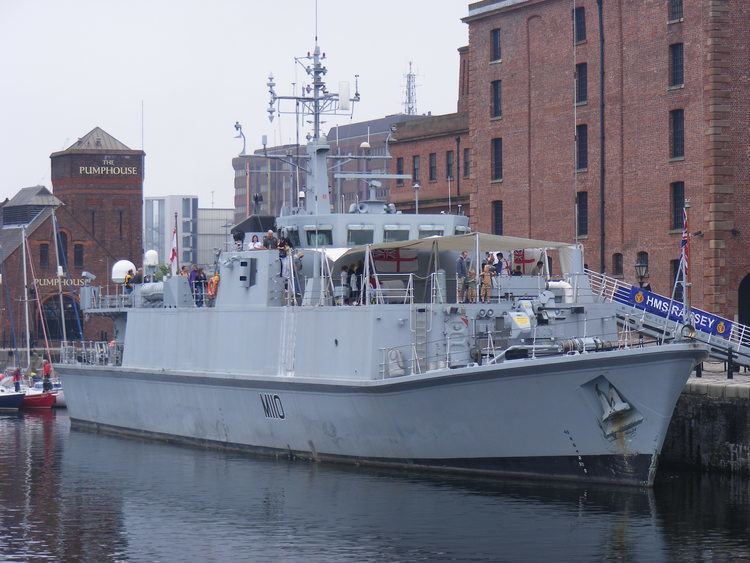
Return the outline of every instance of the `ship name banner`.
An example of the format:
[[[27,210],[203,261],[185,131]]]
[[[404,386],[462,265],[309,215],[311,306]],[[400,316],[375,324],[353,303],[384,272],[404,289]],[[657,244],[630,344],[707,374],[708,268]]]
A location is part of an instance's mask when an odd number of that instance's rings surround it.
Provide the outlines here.
[[[675,301],[660,295],[655,294],[640,288],[632,287],[626,299],[626,303],[634,307],[676,322],[681,322],[683,318],[683,303]],[[691,308],[691,314],[694,327],[702,332],[728,339],[730,335],[733,322],[699,309]]]

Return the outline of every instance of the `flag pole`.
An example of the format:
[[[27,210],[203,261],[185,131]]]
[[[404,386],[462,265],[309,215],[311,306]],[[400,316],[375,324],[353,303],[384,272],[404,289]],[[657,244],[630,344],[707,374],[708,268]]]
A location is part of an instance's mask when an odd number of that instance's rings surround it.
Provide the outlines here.
[[[688,211],[690,207],[690,200],[685,200],[683,208],[683,230],[681,244],[682,283],[683,287],[683,323],[685,327],[692,327],[692,319],[689,293],[691,285],[689,281],[689,251],[690,235],[688,227]]]
[[[176,270],[175,274],[179,271],[180,267],[179,262],[179,248],[178,225],[178,214],[176,211],[174,214],[174,232],[175,262],[176,266],[175,270]]]

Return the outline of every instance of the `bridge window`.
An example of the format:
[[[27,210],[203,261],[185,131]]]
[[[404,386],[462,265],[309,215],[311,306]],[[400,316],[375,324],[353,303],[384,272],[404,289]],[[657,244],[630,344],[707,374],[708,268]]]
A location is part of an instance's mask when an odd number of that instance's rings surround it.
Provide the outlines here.
[[[444,227],[440,226],[419,226],[419,237],[417,237],[421,239],[426,238],[433,236],[442,236],[444,233]]]
[[[397,226],[385,226],[384,231],[384,236],[383,238],[384,242],[397,242],[409,240],[410,236],[410,230],[408,226]]]
[[[374,227],[371,225],[348,225],[347,244],[349,246],[353,246],[369,244],[373,243],[374,237]]]
[[[314,231],[316,230],[307,230],[307,242],[308,246],[312,247],[321,246],[332,246],[333,242],[332,237],[332,230],[321,230]]]

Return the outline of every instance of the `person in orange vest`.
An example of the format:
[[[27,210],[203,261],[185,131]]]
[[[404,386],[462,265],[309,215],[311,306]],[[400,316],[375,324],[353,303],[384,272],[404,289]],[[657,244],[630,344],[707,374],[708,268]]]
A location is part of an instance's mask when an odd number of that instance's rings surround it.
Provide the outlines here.
[[[20,392],[21,372],[20,368],[16,367],[14,371],[13,372],[13,377],[12,375],[14,386],[15,392]]]
[[[45,359],[43,363],[43,391],[48,392],[52,390],[51,376],[52,372],[52,366],[50,362]]]

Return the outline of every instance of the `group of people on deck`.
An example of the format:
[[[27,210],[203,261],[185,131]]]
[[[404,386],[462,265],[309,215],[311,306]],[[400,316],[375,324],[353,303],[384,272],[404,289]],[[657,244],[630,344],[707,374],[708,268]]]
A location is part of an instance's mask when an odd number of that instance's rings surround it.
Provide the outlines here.
[[[496,278],[504,276],[524,276],[522,265],[517,265],[513,268],[502,252],[495,253],[486,251],[484,259],[480,264],[479,277],[470,259],[468,251],[463,251],[457,259],[456,268],[456,299],[457,303],[473,302],[477,301],[477,288],[479,292],[479,301],[484,303],[489,302],[491,298],[492,288],[496,286]],[[540,259],[532,269],[530,275],[535,276],[544,275],[544,263]]]

